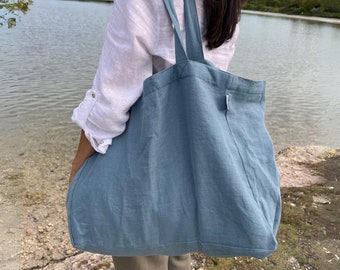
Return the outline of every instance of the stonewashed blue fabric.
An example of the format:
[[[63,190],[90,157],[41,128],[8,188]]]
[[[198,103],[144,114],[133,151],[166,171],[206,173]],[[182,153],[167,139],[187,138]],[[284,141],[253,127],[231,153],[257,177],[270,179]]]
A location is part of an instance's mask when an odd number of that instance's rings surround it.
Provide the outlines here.
[[[95,154],[89,158],[75,177],[68,191],[67,206],[69,230],[73,247],[91,252],[122,256],[152,255],[156,254],[176,255],[197,251],[210,255],[223,257],[242,256],[265,257],[277,248],[276,234],[279,224],[281,209],[278,168],[275,163],[273,147],[264,122],[265,100],[265,83],[261,81],[252,81],[221,71],[204,60],[195,4],[195,0],[185,1],[185,11],[187,47],[185,51],[172,0],[164,0],[175,27],[176,65],[145,80],[143,95],[131,109],[131,114],[125,133],[114,139],[106,154]]]

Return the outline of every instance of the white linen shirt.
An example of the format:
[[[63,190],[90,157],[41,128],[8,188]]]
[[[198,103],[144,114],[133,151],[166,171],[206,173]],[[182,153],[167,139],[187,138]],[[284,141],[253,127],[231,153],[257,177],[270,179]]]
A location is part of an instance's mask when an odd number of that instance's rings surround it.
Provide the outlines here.
[[[94,79],[92,88],[86,92],[85,98],[73,112],[72,121],[79,125],[95,150],[100,153],[105,153],[113,138],[123,133],[129,118],[129,111],[132,106],[142,94],[144,80],[153,74],[175,64],[174,39],[173,28],[162,0],[115,0],[111,17],[107,26],[103,47],[97,71]],[[235,46],[239,31],[238,26],[233,37],[229,42],[214,50],[209,50],[204,46],[204,57],[222,70],[227,70],[230,61],[234,54]],[[174,0],[174,4],[183,35],[185,36],[184,25],[184,19],[183,0]],[[204,22],[203,0],[196,0],[201,29]]]

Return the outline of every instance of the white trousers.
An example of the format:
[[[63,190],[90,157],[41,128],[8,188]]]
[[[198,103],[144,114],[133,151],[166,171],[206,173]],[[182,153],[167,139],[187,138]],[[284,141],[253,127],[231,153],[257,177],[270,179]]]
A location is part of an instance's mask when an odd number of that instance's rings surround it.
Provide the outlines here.
[[[191,270],[191,259],[190,254],[186,254],[181,256],[163,256],[159,255],[155,256],[150,256],[128,257],[113,257],[113,261],[115,266],[115,270]]]

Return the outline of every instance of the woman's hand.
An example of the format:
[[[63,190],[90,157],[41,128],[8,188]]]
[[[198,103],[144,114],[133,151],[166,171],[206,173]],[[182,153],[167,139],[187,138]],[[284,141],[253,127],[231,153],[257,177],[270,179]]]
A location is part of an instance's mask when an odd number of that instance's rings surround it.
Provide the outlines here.
[[[71,183],[75,175],[79,170],[88,158],[95,153],[95,151],[86,137],[84,131],[82,130],[78,147],[74,160],[73,159],[71,171],[69,179],[69,184]]]
[[[72,163],[71,172],[69,178],[69,184],[71,183],[74,177],[79,170],[82,166],[85,161],[83,162],[77,162],[75,159]]]

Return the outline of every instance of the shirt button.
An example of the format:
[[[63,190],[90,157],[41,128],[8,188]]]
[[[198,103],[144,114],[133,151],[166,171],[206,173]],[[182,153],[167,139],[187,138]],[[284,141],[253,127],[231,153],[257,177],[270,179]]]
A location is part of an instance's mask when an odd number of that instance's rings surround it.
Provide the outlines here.
[[[95,98],[96,96],[96,94],[94,93],[92,93],[92,97]]]

